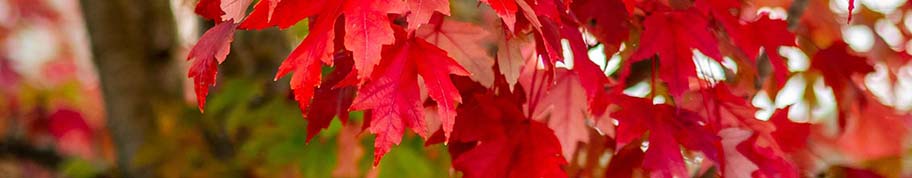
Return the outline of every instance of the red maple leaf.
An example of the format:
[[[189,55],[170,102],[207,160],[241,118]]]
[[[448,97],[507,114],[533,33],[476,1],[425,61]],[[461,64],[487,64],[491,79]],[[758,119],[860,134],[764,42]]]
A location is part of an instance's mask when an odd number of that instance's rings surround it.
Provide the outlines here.
[[[449,142],[450,153],[454,159],[452,167],[465,173],[465,177],[567,177],[561,167],[567,163],[561,156],[561,149],[559,141],[545,124],[525,118],[517,99],[507,95],[494,96],[490,93],[476,93],[472,97],[466,100],[466,104],[459,108],[459,113],[455,128]]]
[[[617,134],[617,145],[623,147],[631,143],[636,143],[648,130],[649,134],[647,151],[646,150],[642,167],[650,173],[651,177],[686,177],[687,175],[679,145],[692,150],[700,150],[708,159],[718,163],[723,158],[720,154],[721,146],[719,139],[710,128],[699,124],[702,119],[694,113],[677,109],[673,106],[666,104],[653,104],[650,100],[628,96],[616,93],[613,98],[622,109],[610,114],[618,119]]]
[[[641,148],[642,143],[640,140],[636,140],[628,144],[615,153],[611,159],[608,166],[605,171],[605,177],[615,178],[630,177],[635,177],[634,173],[639,171],[635,169],[639,169],[643,163],[644,156],[644,152]]]
[[[576,150],[578,143],[588,141],[590,128],[586,124],[588,114],[587,109],[586,94],[580,82],[580,76],[566,69],[558,69],[555,79],[556,83],[542,100],[542,103],[536,111],[540,113],[533,116],[534,119],[547,123],[549,128],[553,129],[563,149],[563,155],[568,160],[572,160],[574,154]]]
[[[849,53],[848,45],[842,42],[836,42],[825,49],[819,51],[812,56],[810,68],[815,69],[823,76],[824,82],[826,84],[832,88],[838,103],[844,95],[848,87],[855,87],[851,84],[853,76],[865,74],[875,71],[874,70],[873,66],[867,62],[867,59],[863,57],[859,57]]]
[[[339,13],[338,9],[330,9],[325,16],[321,16],[314,18],[314,25],[311,29],[311,34],[306,37],[299,46],[295,48],[286,60],[280,66],[275,78],[277,79],[293,71],[290,86],[301,111],[305,111],[309,105],[315,89],[321,82],[322,63],[332,64],[334,51],[333,42],[335,35],[333,28]]]
[[[428,23],[435,12],[438,12],[444,15],[448,16],[450,15],[449,2],[448,0],[406,0],[408,11],[411,13],[407,16],[408,26],[408,30],[415,30],[422,25]]]
[[[790,178],[796,178],[800,177],[800,173],[795,165],[788,160],[786,158],[780,149],[771,145],[776,145],[776,143],[767,143],[771,137],[768,133],[755,133],[739,144],[737,144],[736,149],[747,158],[757,165],[758,169],[751,173],[752,177],[767,177]],[[730,165],[733,166],[744,166],[743,164],[741,165]],[[800,137],[802,135],[795,135]]]
[[[780,46],[796,46],[795,35],[788,30],[788,23],[783,20],[774,20],[769,18],[769,13],[760,14],[760,18],[749,22],[743,23],[738,15],[731,12],[738,9],[742,6],[739,1],[720,0],[701,0],[696,2],[698,7],[703,7],[702,11],[708,12],[720,23],[734,43],[752,62],[756,63],[756,60],[760,55],[761,48],[768,58],[774,71],[773,78],[776,83],[776,88],[781,88],[786,82],[789,72],[788,68],[785,61],[779,54],[778,50]]]
[[[448,55],[465,68],[472,74],[470,77],[488,88],[494,84],[494,72],[492,68],[494,64],[494,60],[487,52],[484,41],[489,32],[477,26],[469,23],[450,20],[438,15],[432,18],[432,23],[421,27],[416,32],[416,37],[422,38],[446,51]]]
[[[194,78],[194,86],[200,111],[202,112],[205,105],[206,99],[210,86],[215,84],[218,67],[218,65],[224,61],[230,51],[231,41],[233,40],[234,34],[237,24],[231,23],[220,23],[203,34],[203,35],[194,47],[190,51],[187,59],[192,61],[187,77]]]
[[[692,50],[697,49],[707,56],[717,60],[722,60],[716,40],[708,30],[708,23],[707,19],[694,10],[688,10],[684,11],[663,11],[655,12],[645,18],[644,25],[645,30],[640,40],[640,44],[637,50],[631,57],[630,61],[625,63],[625,67],[634,62],[650,58],[657,54],[659,59],[659,77],[668,84],[669,91],[672,96],[679,97],[689,89],[689,78],[696,77],[696,68],[693,61],[693,55]],[[622,73],[622,79],[626,75]]]
[[[628,12],[621,0],[574,0],[570,7],[581,22],[580,23],[588,29],[605,47],[607,55],[612,55],[620,46],[623,41],[627,40],[629,31]]]
[[[307,112],[305,119],[308,121],[307,126],[307,137],[308,141],[314,137],[319,131],[328,127],[332,119],[337,116],[343,123],[347,121],[349,117],[348,110],[352,103],[355,95],[356,88],[353,86],[347,86],[335,87],[353,70],[353,63],[352,56],[341,53],[335,56],[334,69],[328,76],[324,78],[319,88],[315,89],[312,105]]]
[[[786,154],[778,143],[789,143],[788,147],[794,148],[796,144],[805,144],[803,138],[807,138],[808,128],[787,120],[787,111],[777,111],[775,120],[769,121],[762,121],[754,118],[754,113],[758,110],[743,97],[733,95],[725,84],[721,83],[714,86],[689,93],[685,98],[686,103],[682,106],[706,118],[710,127],[718,131],[719,135],[723,137],[723,142],[726,158],[722,167],[725,176],[733,176],[744,175],[748,172],[756,177],[798,177],[799,174],[794,164],[786,158]],[[791,133],[794,140],[781,140],[773,134]]]
[[[516,19],[516,15],[518,8],[515,0],[479,0],[482,2],[486,3],[491,6],[501,19],[506,26],[508,31],[514,31],[515,27]]]
[[[796,46],[796,35],[790,32],[786,21],[774,20],[737,0],[480,0],[494,10],[471,11],[480,14],[456,14],[455,18],[496,24],[479,26],[444,18],[450,15],[449,0],[260,0],[247,15],[251,0],[200,0],[195,11],[205,18],[216,21],[216,25],[203,35],[188,57],[191,63],[188,76],[192,79],[201,111],[210,88],[217,81],[218,65],[227,57],[235,29],[289,28],[307,18],[308,35],[280,66],[276,79],[292,72],[291,89],[308,122],[308,142],[337,116],[346,124],[349,110],[365,110],[364,128],[375,135],[374,165],[399,142],[408,128],[432,143],[447,142],[454,168],[468,177],[564,177],[569,172],[579,177],[595,176],[586,174],[605,166],[599,159],[605,147],[618,147],[606,169],[606,176],[633,177],[640,172],[650,177],[687,177],[689,172],[683,156],[695,155],[707,158],[699,172],[714,165],[719,171],[704,176],[743,177],[799,177],[801,172],[792,159],[806,159],[808,139],[831,139],[820,145],[833,147],[855,161],[866,161],[902,154],[908,132],[909,116],[878,102],[861,81],[861,76],[874,71],[872,62],[886,60],[891,72],[899,69],[875,50],[864,57],[854,56],[845,43],[838,41],[813,55],[808,76],[821,75],[825,84],[833,88],[838,101],[840,133],[834,138],[807,137],[818,132],[808,123],[795,123],[788,119],[788,108],[776,111],[768,121],[754,119],[757,108],[747,101],[756,89],[750,86],[757,71],[753,64],[764,54],[770,58],[776,89],[784,84],[789,74],[785,61],[778,53],[780,46]],[[654,75],[665,82],[672,100],[654,103],[664,88],[652,87],[653,98],[640,98],[619,94],[626,87],[618,85],[596,64],[606,59],[590,59],[588,54],[595,42],[588,40],[590,34],[611,56],[625,43],[628,50],[618,53],[623,62],[619,79],[624,81],[644,76],[642,71],[631,72],[633,63],[654,59]],[[726,82],[701,82],[698,88],[689,82],[698,78],[693,58],[695,50],[721,62],[723,51],[736,57],[741,71],[733,70],[738,87],[729,89]],[[805,15],[799,29],[804,50],[838,39],[838,31],[828,28],[836,23]],[[483,26],[498,29],[496,61],[490,53],[494,44],[487,36],[489,31]],[[442,128],[428,138],[427,124],[435,127],[438,119]],[[593,126],[615,138],[596,137]],[[779,7],[761,1],[756,7]],[[584,148],[587,156],[573,157]],[[849,0],[850,22],[854,0]],[[323,71],[331,67],[332,72],[324,77]],[[575,158],[585,158],[568,165]]]
[[[405,3],[400,0],[384,0],[380,1],[366,0],[355,0],[346,2],[344,7],[345,19],[345,31],[344,44],[347,49],[352,51],[359,79],[366,79],[372,72],[374,67],[380,62],[381,56],[381,50],[383,45],[389,45],[394,43],[395,39],[391,25],[386,13],[395,12],[400,13],[405,10]]]
[[[240,26],[241,29],[262,29],[273,26],[277,26],[281,29],[289,28],[305,18],[319,14],[330,15],[324,12],[328,9],[336,8],[340,0],[260,0],[255,6],[253,11],[248,16]]]
[[[562,38],[569,44],[573,57],[573,70],[579,77],[581,86],[585,89],[590,113],[595,116],[599,116],[603,115],[608,104],[607,95],[605,91],[605,87],[610,81],[601,69],[588,56],[588,49],[582,38],[582,35],[575,24],[569,23],[561,27]]]
[[[221,16],[226,13],[224,13],[221,8],[220,3],[221,5],[221,0],[200,0],[197,4],[194,11],[201,16],[207,19],[213,20],[217,22],[221,22],[222,21]]]
[[[369,130],[378,136],[375,142],[375,165],[393,144],[399,145],[406,126],[423,137],[427,137],[424,115],[419,94],[418,81],[418,76],[421,76],[428,91],[429,96],[437,102],[439,115],[446,135],[452,130],[453,121],[456,115],[455,110],[455,104],[461,102],[461,98],[455,87],[450,80],[449,74],[468,75],[468,73],[451,58],[446,56],[446,52],[421,39],[413,38],[407,40],[399,38],[402,42],[384,51],[383,58],[379,67],[372,75],[372,80],[360,89],[351,108],[355,110],[372,110],[372,115]],[[404,36],[404,31],[399,30],[401,35],[396,35],[400,37]]]

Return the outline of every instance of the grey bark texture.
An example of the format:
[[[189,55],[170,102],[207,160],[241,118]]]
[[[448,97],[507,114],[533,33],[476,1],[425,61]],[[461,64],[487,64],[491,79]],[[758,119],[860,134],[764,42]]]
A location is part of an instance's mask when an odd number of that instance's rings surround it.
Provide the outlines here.
[[[155,177],[153,169],[135,164],[134,157],[146,140],[156,133],[155,119],[165,117],[162,109],[154,106],[178,106],[182,104],[182,73],[177,66],[179,61],[174,55],[177,43],[176,26],[168,0],[80,0],[90,38],[93,60],[98,72],[103,94],[107,119],[107,126],[112,136],[116,152],[118,173],[120,177]]]

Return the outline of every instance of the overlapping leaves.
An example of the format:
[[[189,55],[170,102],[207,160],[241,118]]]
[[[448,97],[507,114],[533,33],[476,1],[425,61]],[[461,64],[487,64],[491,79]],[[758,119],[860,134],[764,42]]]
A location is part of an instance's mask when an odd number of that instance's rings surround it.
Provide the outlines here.
[[[796,37],[786,21],[762,14],[752,19],[742,18],[743,1],[731,0],[661,1],[643,0],[480,0],[494,19],[484,24],[451,17],[450,2],[443,0],[259,0],[248,15],[245,10],[252,2],[243,0],[200,0],[196,13],[216,22],[190,53],[191,66],[189,76],[193,78],[201,111],[210,86],[215,84],[218,64],[225,60],[234,29],[288,28],[306,19],[309,24],[309,34],[281,65],[275,79],[290,74],[294,97],[308,122],[308,136],[313,137],[336,115],[345,122],[346,112],[354,110],[366,111],[365,129],[375,135],[375,164],[410,130],[434,143],[448,143],[454,167],[468,177],[563,177],[578,157],[579,150],[588,149],[594,137],[611,137],[615,157],[607,167],[608,175],[627,177],[642,173],[654,177],[687,177],[690,173],[684,159],[698,153],[719,170],[718,175],[732,177],[797,177],[801,174],[795,157],[810,134],[810,124],[793,122],[787,118],[788,109],[778,110],[768,122],[754,119],[757,110],[743,93],[757,89],[729,88],[728,83],[700,78],[700,64],[694,61],[695,50],[718,64],[726,62],[725,57],[733,57],[739,67],[755,68],[763,58],[768,58],[775,91],[782,87],[790,75],[785,59],[777,52],[781,46],[796,46]],[[845,102],[845,96],[868,96],[850,78],[873,71],[866,60],[847,53],[845,44],[837,43],[815,54],[811,66],[836,93],[843,110],[854,109],[869,112],[889,109],[879,105]],[[590,59],[590,49],[600,45],[607,55],[619,55],[622,59],[619,75],[609,77],[597,63],[606,63],[608,59]],[[886,126],[854,119],[853,126],[839,143],[858,143],[857,132]],[[649,83],[648,97],[632,97],[620,92],[637,82]],[[886,115],[884,122],[898,122],[909,117]],[[428,119],[439,119],[440,128],[429,128]],[[873,153],[877,156],[897,154],[895,149]],[[324,77],[323,66],[332,66],[334,70]],[[905,127],[890,128],[905,134]],[[637,145],[648,145],[644,152]]]

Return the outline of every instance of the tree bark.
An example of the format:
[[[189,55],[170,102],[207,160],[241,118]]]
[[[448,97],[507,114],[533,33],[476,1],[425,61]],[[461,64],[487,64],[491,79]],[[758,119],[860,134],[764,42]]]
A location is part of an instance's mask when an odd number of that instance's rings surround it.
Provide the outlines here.
[[[182,86],[182,77],[178,61],[175,57],[175,50],[177,45],[175,24],[168,0],[80,0],[90,38],[94,64],[97,69],[103,93],[107,118],[107,126],[112,135],[116,150],[118,172],[123,177],[155,177],[154,171],[146,166],[137,165],[133,159],[136,153],[146,140],[157,133],[155,119],[169,116],[166,108],[155,108],[159,106],[183,107]]]

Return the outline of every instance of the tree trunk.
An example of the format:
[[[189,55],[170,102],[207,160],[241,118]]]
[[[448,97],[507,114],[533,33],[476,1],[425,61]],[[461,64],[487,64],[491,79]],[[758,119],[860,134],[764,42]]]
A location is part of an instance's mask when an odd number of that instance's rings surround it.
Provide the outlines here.
[[[143,145],[147,138],[152,138],[157,132],[155,118],[169,117],[167,108],[157,108],[152,106],[167,106],[174,107],[183,106],[182,87],[183,74],[178,65],[180,60],[175,58],[176,40],[175,24],[168,0],[80,0],[90,38],[94,64],[97,68],[103,93],[107,118],[107,126],[114,140],[116,150],[118,170],[122,177],[155,177],[153,170],[141,165],[137,165],[133,159],[138,149]]]

